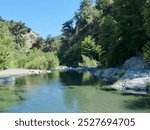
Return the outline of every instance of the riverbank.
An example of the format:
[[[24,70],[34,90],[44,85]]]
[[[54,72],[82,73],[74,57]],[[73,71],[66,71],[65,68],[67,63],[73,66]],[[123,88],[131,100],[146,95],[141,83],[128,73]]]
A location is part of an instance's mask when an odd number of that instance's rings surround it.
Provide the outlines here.
[[[117,90],[126,91],[126,92],[139,93],[139,92],[142,93],[148,91],[150,91],[150,64],[146,62],[140,57],[132,57],[124,63],[123,67],[119,68],[108,68],[104,69],[94,72],[94,76],[99,77],[105,82],[113,84],[109,87],[111,87]]]
[[[0,76],[1,78],[5,77],[16,76],[31,75],[38,74],[42,74],[51,73],[51,71],[49,70],[40,70],[26,69],[9,69],[7,70],[1,70],[0,72]]]
[[[125,64],[120,68],[111,68],[93,67],[78,67],[76,68],[72,67],[62,66],[48,70],[40,70],[22,69],[14,69],[4,70],[0,71],[0,78],[1,80],[6,79],[6,77],[19,76],[30,75],[39,74],[43,74],[50,73],[54,71],[73,71],[80,72],[78,71],[86,72],[88,71],[92,73],[93,75],[94,76],[100,78],[105,82],[111,84],[112,84],[111,87],[117,90],[135,92],[143,92],[150,91],[150,65],[144,62],[141,58],[137,57],[133,57],[125,62]],[[11,79],[9,79],[7,78],[8,81]]]

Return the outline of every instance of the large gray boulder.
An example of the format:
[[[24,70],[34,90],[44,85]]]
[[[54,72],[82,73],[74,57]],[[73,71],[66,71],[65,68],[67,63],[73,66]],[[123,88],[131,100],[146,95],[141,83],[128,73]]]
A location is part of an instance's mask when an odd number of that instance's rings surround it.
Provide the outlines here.
[[[145,62],[143,59],[144,58],[138,57],[133,57],[131,58],[124,63],[123,68],[123,69],[133,71],[141,71],[150,69],[150,63]]]
[[[113,85],[111,86],[114,88],[120,90],[129,90],[142,91],[146,91],[148,89],[147,86],[150,82],[150,77],[145,77],[141,78],[137,78],[125,81],[121,81],[116,83]]]

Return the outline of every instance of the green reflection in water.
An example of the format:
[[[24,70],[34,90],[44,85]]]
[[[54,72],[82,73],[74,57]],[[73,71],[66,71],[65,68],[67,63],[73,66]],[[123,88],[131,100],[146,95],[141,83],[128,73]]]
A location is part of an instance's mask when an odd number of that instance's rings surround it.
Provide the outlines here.
[[[24,90],[21,88],[22,89],[14,87],[14,84],[4,84],[2,85],[1,83],[0,88],[0,112],[7,112],[9,108],[17,104],[18,103],[19,103],[24,100],[24,95],[23,97]]]
[[[150,94],[145,96],[131,95],[124,95],[119,92],[111,91],[111,89],[104,89],[105,86],[101,85],[101,80],[93,77],[91,73],[85,72],[86,73],[68,72],[57,72],[52,74],[40,75],[25,76],[16,79],[16,84],[12,85],[4,85],[0,86],[0,111],[3,112],[110,112],[150,112]]]

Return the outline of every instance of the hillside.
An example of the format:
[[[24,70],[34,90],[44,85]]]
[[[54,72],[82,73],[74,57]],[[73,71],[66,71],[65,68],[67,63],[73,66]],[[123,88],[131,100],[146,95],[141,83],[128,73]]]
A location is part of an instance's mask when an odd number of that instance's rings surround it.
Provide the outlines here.
[[[142,56],[146,61],[150,61],[150,28],[150,0],[135,0],[137,1],[129,0],[96,0],[93,5],[94,0],[83,0],[80,5],[79,9],[76,12],[72,18],[64,23],[62,29],[63,33],[62,44],[60,48],[60,53],[59,55],[61,63],[69,66],[90,65],[92,66],[97,65],[101,65],[105,67],[112,67],[121,66],[126,60],[136,56]]]
[[[31,30],[32,29],[28,27],[24,24],[26,23],[19,22],[16,22],[12,20],[10,21],[5,20],[1,18],[0,19],[0,69],[18,68],[37,69],[50,69],[51,67],[58,66],[59,62],[59,61],[54,51],[51,51],[51,42],[54,41],[50,37],[46,40],[45,40],[37,34]]]

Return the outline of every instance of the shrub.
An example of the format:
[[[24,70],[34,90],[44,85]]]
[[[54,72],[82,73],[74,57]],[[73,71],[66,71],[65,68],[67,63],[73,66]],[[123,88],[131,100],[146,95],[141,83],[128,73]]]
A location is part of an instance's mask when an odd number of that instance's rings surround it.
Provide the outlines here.
[[[26,57],[25,55],[21,57],[18,61],[18,63],[19,67],[23,68],[34,69],[48,69],[56,67],[60,66],[59,65],[59,61],[57,56],[53,53],[45,53],[39,50],[35,49],[34,49],[30,51],[27,55]]]
[[[144,58],[146,61],[150,61],[150,42],[147,42],[144,47],[143,49],[144,53]]]
[[[54,68],[59,66],[59,60],[57,56],[53,53],[47,53],[45,54],[46,58],[47,62],[46,60],[47,64],[46,68],[49,69]]]
[[[84,55],[82,55],[82,63],[78,63],[80,64],[78,65],[82,67],[85,66],[91,67],[98,66],[98,62],[95,60],[88,57]]]

